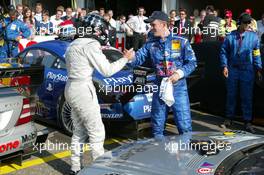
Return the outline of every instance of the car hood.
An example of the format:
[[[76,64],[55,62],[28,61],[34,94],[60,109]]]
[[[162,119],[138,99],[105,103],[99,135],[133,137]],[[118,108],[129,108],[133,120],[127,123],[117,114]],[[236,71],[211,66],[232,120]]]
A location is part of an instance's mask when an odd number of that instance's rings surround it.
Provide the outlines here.
[[[157,141],[153,139],[142,140],[127,144],[108,152],[98,159],[90,166],[82,170],[79,174],[102,175],[110,174],[123,175],[163,175],[176,174],[185,175],[199,174],[198,171],[206,171],[211,170],[205,174],[214,174],[214,172],[223,160],[233,153],[247,147],[261,143],[264,143],[263,136],[252,135],[248,133],[236,133],[235,136],[226,136],[219,132],[206,133],[196,132],[178,136],[168,136],[162,141]],[[216,155],[207,156],[199,154],[198,151],[190,148],[186,149],[189,144],[191,139],[197,139],[201,140],[208,139],[213,139],[211,138],[230,142],[231,148],[228,150],[222,150]]]

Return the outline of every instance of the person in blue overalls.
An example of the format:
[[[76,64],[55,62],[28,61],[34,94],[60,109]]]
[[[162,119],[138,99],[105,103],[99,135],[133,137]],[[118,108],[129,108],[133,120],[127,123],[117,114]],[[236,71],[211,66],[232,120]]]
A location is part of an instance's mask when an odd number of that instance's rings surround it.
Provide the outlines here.
[[[0,63],[1,63],[5,62],[5,58],[7,58],[7,53],[5,48],[4,45],[5,41],[4,43],[4,31],[5,21],[3,18],[2,21],[0,23]]]
[[[31,32],[27,25],[20,20],[17,19],[17,11],[15,10],[10,10],[9,13],[10,18],[6,19],[4,35],[5,43],[5,47],[7,55],[9,58],[16,56],[18,53],[18,44],[21,38],[28,38],[31,34]]]
[[[221,66],[223,69],[223,74],[227,81],[227,91],[226,114],[227,118],[221,126],[224,128],[228,127],[231,125],[235,115],[236,103],[238,88],[239,87],[240,91],[241,105],[243,117],[245,124],[245,130],[254,133],[254,129],[251,124],[252,118],[253,87],[256,73],[258,79],[262,79],[261,74],[262,67],[262,63],[260,53],[259,42],[257,34],[255,32],[249,31],[250,25],[252,19],[249,14],[243,13],[239,18],[239,26],[238,30],[233,31],[226,37],[222,46],[220,54]]]
[[[5,41],[4,43],[4,37],[5,25],[7,22],[6,20],[8,19],[4,17],[4,12],[2,7],[0,5],[0,16],[1,14],[0,21],[0,63],[6,62],[5,61],[5,60],[7,57],[6,49],[5,49],[4,45]]]
[[[174,114],[174,119],[180,134],[192,131],[190,108],[188,93],[187,88],[186,77],[194,71],[197,65],[195,55],[188,40],[182,37],[175,36],[168,30],[168,15],[160,11],[154,11],[150,17],[144,21],[150,23],[152,28],[148,39],[144,46],[137,51],[134,60],[128,66],[133,67],[143,64],[147,59],[151,59],[152,65],[156,72],[157,77],[156,81],[156,85],[160,86],[162,79],[166,77],[173,83],[173,95],[176,102],[171,106]],[[151,120],[153,130],[153,134],[156,139],[164,139],[164,128],[168,113],[169,107],[160,99],[159,95],[160,87],[158,91],[153,93]]]

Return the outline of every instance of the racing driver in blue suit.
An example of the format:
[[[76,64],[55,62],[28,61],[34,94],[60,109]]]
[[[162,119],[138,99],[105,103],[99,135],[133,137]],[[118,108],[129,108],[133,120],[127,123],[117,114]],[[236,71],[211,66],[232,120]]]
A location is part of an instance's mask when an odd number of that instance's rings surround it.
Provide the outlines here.
[[[227,118],[221,126],[224,128],[228,127],[231,125],[235,115],[236,103],[238,88],[239,87],[240,91],[241,105],[243,117],[245,124],[245,129],[250,132],[255,133],[254,129],[251,124],[252,116],[252,102],[254,81],[256,72],[257,78],[262,79],[261,73],[262,65],[260,53],[259,42],[257,34],[255,32],[249,31],[250,25],[252,19],[249,14],[243,13],[239,19],[239,26],[238,30],[231,32],[226,38],[222,46],[220,54],[221,64],[222,69],[223,67],[223,74],[227,81],[227,92],[226,115]]]
[[[144,46],[135,53],[135,57],[133,61],[128,64],[132,67],[145,63],[146,59],[150,59],[157,75],[156,84],[160,86],[162,79],[166,77],[173,83],[173,96],[176,102],[171,106],[174,114],[174,119],[180,134],[192,131],[190,108],[189,100],[186,81],[186,77],[194,71],[197,65],[195,55],[187,39],[174,35],[168,30],[168,16],[164,12],[158,11],[154,11],[150,17],[144,21],[151,24],[151,34]],[[163,134],[164,128],[168,113],[169,107],[160,99],[159,95],[160,87],[158,92],[153,92],[152,109],[151,123],[152,123],[153,134],[156,139],[163,139],[164,135]]]

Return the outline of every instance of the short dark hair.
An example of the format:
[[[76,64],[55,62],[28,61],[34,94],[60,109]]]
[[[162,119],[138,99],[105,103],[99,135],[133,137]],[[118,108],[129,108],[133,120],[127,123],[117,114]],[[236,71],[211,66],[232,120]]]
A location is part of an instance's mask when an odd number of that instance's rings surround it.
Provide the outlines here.
[[[181,8],[180,7],[179,12],[185,12],[185,14],[187,14],[187,10],[185,8]]]
[[[57,9],[56,12],[61,12],[63,15],[63,11],[61,9]]]
[[[64,11],[64,7],[61,5],[60,5],[55,9],[59,10]]]
[[[174,10],[172,10],[168,13],[171,14],[173,12],[177,13],[177,11],[173,9]]]
[[[37,1],[36,6],[40,6],[43,7],[42,3],[38,2]]]
[[[206,7],[206,11],[208,11],[213,12],[214,10],[214,6],[213,5],[209,5]]]
[[[71,9],[69,10],[73,11],[73,8],[71,7],[67,7],[66,10],[67,12],[67,9]]]
[[[16,16],[17,17],[18,12],[16,10],[12,9],[9,11],[9,15],[12,16]]]
[[[122,15],[119,16],[119,19],[126,18],[126,16],[122,14]]]
[[[23,5],[21,4],[17,4],[16,6],[16,10],[18,7],[22,7],[23,9]]]
[[[47,10],[43,10],[42,15],[46,15],[49,16],[49,11]]]
[[[140,6],[139,5],[138,10],[140,9],[144,9],[144,10],[146,9],[142,6]]]

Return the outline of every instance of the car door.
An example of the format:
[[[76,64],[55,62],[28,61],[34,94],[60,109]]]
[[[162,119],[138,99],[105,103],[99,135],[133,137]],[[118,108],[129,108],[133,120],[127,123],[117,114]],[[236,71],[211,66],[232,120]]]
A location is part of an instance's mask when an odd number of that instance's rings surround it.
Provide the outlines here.
[[[27,52],[23,58],[23,63],[26,64],[31,64],[42,65],[45,67],[44,74],[44,80],[38,91],[38,96],[40,104],[39,105],[41,106],[37,112],[37,114],[43,116],[47,118],[51,118],[55,117],[54,114],[54,110],[56,110],[57,100],[60,94],[63,90],[66,82],[67,80],[67,76],[65,62],[62,60],[57,56],[45,50],[39,49],[32,49]]]

